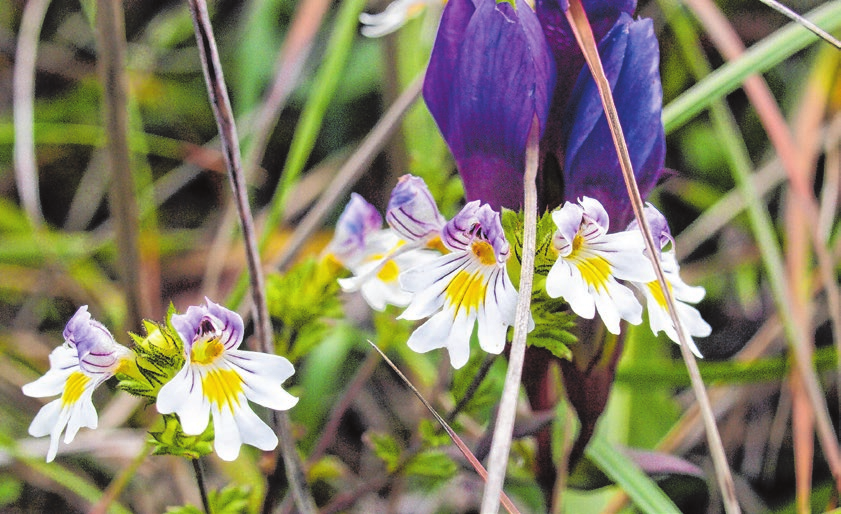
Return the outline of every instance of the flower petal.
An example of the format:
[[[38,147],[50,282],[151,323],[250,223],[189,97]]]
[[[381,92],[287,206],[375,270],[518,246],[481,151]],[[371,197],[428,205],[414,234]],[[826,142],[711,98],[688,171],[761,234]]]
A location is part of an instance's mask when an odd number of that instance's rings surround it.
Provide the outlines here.
[[[214,450],[221,459],[227,461],[233,461],[238,457],[242,441],[237,423],[233,412],[227,408],[219,408],[214,405],[211,409],[214,427]]]
[[[517,0],[516,10],[507,2],[459,0],[450,0],[445,8],[424,84],[424,98],[456,160],[468,200],[481,199],[497,209],[503,206],[515,208],[522,203],[522,185],[526,142],[534,117],[539,119],[541,134],[546,123],[555,74],[554,64],[535,13],[523,0]]]
[[[228,352],[225,357],[231,366],[235,367],[243,381],[245,394],[248,399],[256,403],[275,410],[288,410],[298,403],[298,399],[282,389],[281,384],[294,374],[294,368],[288,360],[281,356],[255,352],[237,350]]]
[[[644,198],[655,185],[664,166],[665,148],[661,115],[662,107],[662,90],[660,85],[658,45],[651,20],[634,21],[624,13],[600,44],[599,49],[611,87],[641,194]],[[615,225],[624,226],[631,220],[631,210],[616,152],[614,148],[598,91],[590,73],[586,69],[581,72],[572,95],[564,126],[568,129],[563,172],[566,197],[590,196],[602,201]]]

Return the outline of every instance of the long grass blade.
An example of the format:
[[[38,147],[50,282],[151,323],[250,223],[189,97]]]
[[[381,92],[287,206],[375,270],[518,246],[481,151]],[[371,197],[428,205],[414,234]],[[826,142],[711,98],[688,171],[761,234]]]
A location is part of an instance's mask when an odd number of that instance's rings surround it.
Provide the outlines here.
[[[13,81],[13,111],[15,132],[14,151],[15,175],[18,194],[25,211],[34,225],[39,225],[44,221],[41,210],[34,137],[34,109],[36,58],[39,36],[50,0],[30,0],[24,4],[15,57],[15,63]]]
[[[818,40],[816,36],[796,23],[792,23],[764,39],[752,47],[738,60],[725,64],[686,91],[663,109],[663,120],[667,134],[679,128],[700,113],[707,109],[718,99],[740,87],[745,78],[750,74],[765,72]],[[830,32],[841,28],[841,0],[826,3],[810,12],[807,16]]]

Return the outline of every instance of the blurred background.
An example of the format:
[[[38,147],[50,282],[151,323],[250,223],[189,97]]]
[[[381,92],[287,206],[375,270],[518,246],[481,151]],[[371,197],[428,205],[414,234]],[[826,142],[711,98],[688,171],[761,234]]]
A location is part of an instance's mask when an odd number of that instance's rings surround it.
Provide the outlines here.
[[[189,463],[175,457],[146,457],[147,430],[158,421],[155,409],[108,386],[95,392],[101,429],[82,432],[52,466],[42,463],[48,441],[30,439],[26,428],[43,402],[22,396],[20,386],[42,375],[67,319],[83,304],[125,345],[143,318],[163,320],[170,302],[179,312],[207,297],[247,313],[242,280],[245,264],[225,166],[186,3],[125,0],[125,40],[97,36],[96,1],[13,0],[0,3],[0,417],[0,511],[9,512],[165,511],[169,506],[200,503]],[[841,170],[841,53],[826,43],[800,43],[778,36],[789,20],[756,0],[641,1],[636,14],[653,19],[659,37],[670,175],[650,198],[669,218],[685,282],[707,288],[699,308],[714,334],[696,341],[705,358],[701,365],[745,512],[825,511],[838,504],[829,468],[810,421],[813,411],[790,364],[790,345],[804,345],[814,356],[827,407],[837,427],[840,399],[831,305],[837,293],[837,208]],[[317,257],[352,190],[383,209],[397,177],[409,172],[425,178],[447,217],[458,211],[463,193],[447,148],[420,99],[384,137],[368,137],[390,107],[422,76],[443,5],[430,1],[399,31],[378,39],[361,35],[358,13],[383,11],[387,2],[354,0],[211,1],[210,11],[241,142],[244,165],[267,270],[279,281],[294,263]],[[481,364],[481,356],[453,374],[445,355],[416,355],[404,347],[411,325],[393,320],[398,310],[372,314],[357,295],[341,295],[341,302],[291,355],[297,370],[289,386],[303,400],[290,414],[315,500],[325,512],[469,512],[478,510],[482,482],[435,430],[427,411],[372,353],[364,339],[375,338],[440,412],[452,410]],[[720,512],[711,462],[677,345],[632,327],[610,403],[599,430],[611,443],[675,455],[681,466],[642,465],[684,512]],[[259,511],[274,457],[249,450],[235,463],[207,460],[211,488],[242,485],[242,511]],[[612,512],[636,508],[600,473],[592,469],[571,475],[562,503],[567,512]],[[517,417],[522,435],[513,445],[507,490],[526,513],[547,509],[533,476],[534,448],[525,404]],[[502,384],[506,361],[497,359],[480,388],[455,419],[455,427],[473,449],[482,440]],[[103,71],[113,52],[124,53],[128,162],[113,170],[113,134]],[[691,87],[727,80],[713,73],[739,54],[739,39],[745,47],[772,47],[776,57],[747,56],[738,62],[763,74],[750,93],[737,83],[690,98]],[[841,27],[841,2],[798,1],[788,6],[803,14],[819,7],[830,29]],[[562,444],[572,415],[562,404],[556,414],[556,438]],[[777,282],[784,284],[791,311],[780,316]],[[787,337],[789,317],[801,328],[797,338]],[[818,211],[801,210],[805,193]],[[278,332],[285,329],[281,315],[274,315]],[[320,197],[326,216],[316,219]],[[336,198],[324,194],[338,183]]]

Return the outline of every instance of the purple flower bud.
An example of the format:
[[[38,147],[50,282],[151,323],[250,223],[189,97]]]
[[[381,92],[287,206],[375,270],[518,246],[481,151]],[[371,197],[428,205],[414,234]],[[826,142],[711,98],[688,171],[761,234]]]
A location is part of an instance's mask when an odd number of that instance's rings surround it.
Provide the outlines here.
[[[79,365],[82,370],[91,375],[112,375],[119,360],[128,353],[126,348],[118,344],[105,326],[92,318],[85,305],[80,307],[68,322],[63,332],[63,336],[66,341],[75,347],[79,360]]]
[[[444,224],[445,220],[439,211],[435,201],[425,183],[421,178],[410,175],[404,175],[399,180],[391,195],[386,214],[386,223],[406,241],[424,241],[439,234]]]
[[[382,226],[382,218],[377,209],[358,194],[352,193],[351,198],[338,220],[333,238],[326,250],[345,266],[349,266],[359,258],[364,253],[366,238],[370,235],[380,230]]]
[[[665,152],[665,135],[661,117],[662,105],[662,93],[659,74],[659,51],[651,20],[634,21],[624,12],[599,46],[607,77],[611,85],[619,117],[628,147],[637,182],[643,199],[654,188],[664,166]],[[611,219],[620,226],[626,225],[633,215],[617,155],[596,86],[588,69],[584,69],[576,82],[564,120],[564,126],[567,131],[563,170],[564,196],[570,198],[589,196],[599,200],[605,207]]]

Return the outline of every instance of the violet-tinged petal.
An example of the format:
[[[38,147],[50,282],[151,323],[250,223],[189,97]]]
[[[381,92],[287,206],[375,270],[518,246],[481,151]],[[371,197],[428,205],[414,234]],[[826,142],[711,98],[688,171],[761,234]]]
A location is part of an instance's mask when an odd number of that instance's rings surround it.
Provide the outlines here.
[[[449,249],[457,251],[462,251],[467,249],[472,239],[469,233],[472,225],[476,223],[476,215],[480,208],[481,202],[477,199],[466,204],[458,214],[445,224],[442,230],[442,242]]]
[[[516,10],[507,2],[497,3],[493,0],[477,0],[475,6],[471,0],[451,0],[447,5],[432,54],[424,86],[424,94],[427,104],[455,158],[468,200],[480,199],[497,209],[503,206],[517,208],[522,202],[522,177],[525,164],[525,149],[529,131],[536,115],[542,132],[546,124],[555,75],[554,64],[536,15],[524,1],[518,0]]]
[[[176,331],[184,342],[186,355],[190,355],[195,342],[214,340],[219,342],[226,350],[235,349],[241,344],[244,334],[244,324],[241,317],[236,313],[205,298],[205,304],[201,306],[190,306],[184,314],[176,314],[171,317],[171,322]]]
[[[644,198],[656,184],[664,163],[665,152],[662,119],[662,92],[659,73],[659,51],[651,20],[632,21],[629,16],[624,14],[601,43],[599,49],[611,87],[641,194]],[[570,103],[573,108],[567,112],[567,124],[569,131],[563,172],[566,197],[591,196],[601,201],[615,224],[625,226],[631,218],[631,210],[618,159],[596,87],[588,70],[583,70],[576,85]]]
[[[653,238],[658,241],[661,249],[673,241],[669,226],[665,216],[650,203],[646,203],[644,210],[644,215],[651,231]],[[639,228],[639,224],[635,218],[629,224],[626,230],[634,230]]]
[[[404,239],[408,241],[424,241],[440,233],[445,221],[439,211],[436,203],[423,179],[410,175],[403,175],[399,180],[391,195],[386,215],[386,220],[390,227]]]
[[[583,55],[579,48],[565,14],[569,4],[566,0],[536,0],[535,10],[556,63],[558,74],[553,104],[565,105],[574,84],[585,63]],[[583,0],[583,5],[592,29],[596,41],[600,41],[614,25],[621,14],[632,14],[636,8],[636,0]]]
[[[349,201],[337,222],[333,238],[325,251],[331,254],[341,263],[346,266],[354,264],[360,255],[364,253],[367,237],[381,229],[382,225],[382,218],[376,208],[357,193],[352,193]]]

